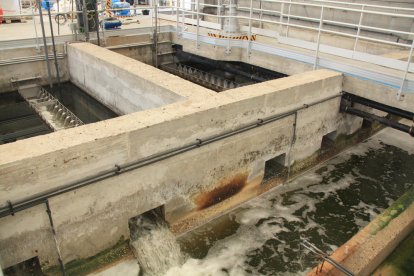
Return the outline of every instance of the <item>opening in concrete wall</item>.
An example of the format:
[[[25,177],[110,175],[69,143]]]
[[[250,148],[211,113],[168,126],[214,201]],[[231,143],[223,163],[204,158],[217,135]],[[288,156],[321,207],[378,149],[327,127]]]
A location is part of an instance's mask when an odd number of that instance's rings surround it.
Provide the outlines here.
[[[287,172],[287,168],[285,165],[286,154],[284,153],[266,161],[265,164],[265,170],[264,174],[263,183],[273,178],[281,178],[285,176]]]
[[[24,275],[39,276],[44,275],[41,268],[39,259],[36,255],[36,257],[31,258],[15,265],[7,268],[3,271],[5,276],[19,276]]]
[[[140,275],[162,275],[171,267],[181,265],[185,260],[175,236],[170,230],[168,225],[164,218],[165,210],[164,206],[159,207],[151,210],[129,220],[130,236],[130,244],[135,256],[137,259],[140,266]]]
[[[337,131],[334,131],[327,134],[322,137],[321,146],[321,151],[322,153],[325,152],[333,147],[335,140],[337,136]]]

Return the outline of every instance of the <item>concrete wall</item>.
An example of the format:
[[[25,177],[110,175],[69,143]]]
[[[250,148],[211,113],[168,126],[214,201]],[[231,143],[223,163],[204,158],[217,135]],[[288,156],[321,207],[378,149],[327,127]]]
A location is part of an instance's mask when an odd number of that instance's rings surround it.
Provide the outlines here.
[[[30,78],[38,75],[41,79],[41,84],[44,85],[48,83],[48,75],[47,66],[45,61],[33,61],[27,62],[18,61],[27,58],[31,58],[35,56],[44,55],[43,48],[39,50],[35,48],[18,48],[16,49],[6,49],[0,50],[0,63],[8,62],[9,63],[14,62],[14,64],[0,64],[0,93],[17,90],[17,88],[12,86],[11,79],[19,79]],[[63,59],[58,59],[59,71],[61,81],[65,81],[69,80],[69,74],[67,68],[67,58]],[[57,82],[54,60],[50,60],[51,69],[53,82]],[[63,46],[57,46],[57,53],[64,53]],[[53,56],[49,48],[50,57],[54,57]]]
[[[231,90],[218,94],[173,76],[159,81],[159,87],[170,87],[172,93],[184,95],[188,99],[161,107],[134,113],[94,124],[79,127],[0,146],[0,202],[15,201],[29,195],[61,186],[78,179],[137,160],[236,128],[242,125],[335,95],[342,91],[342,76],[335,72],[320,70],[246,87]],[[52,214],[57,233],[57,240],[65,262],[90,256],[114,245],[120,238],[129,236],[128,219],[160,205],[165,205],[166,212],[177,232],[188,230],[200,221],[259,194],[266,189],[261,185],[265,161],[280,154],[288,153],[293,133],[294,115],[266,125],[158,162],[49,199]],[[57,264],[56,252],[50,242],[50,227],[44,215],[44,206],[40,206],[0,219],[0,261],[3,268],[33,256],[39,256],[42,263]],[[305,158],[319,148],[323,135],[336,130],[338,121],[339,97],[298,112],[297,139],[291,151],[291,162]],[[84,56],[83,61],[89,63],[88,55],[100,54],[87,44],[72,45],[70,51],[75,50]],[[219,187],[229,187],[236,182],[240,191],[227,200],[214,192]],[[131,68],[133,63],[142,68],[142,63],[134,61],[123,67]],[[100,61],[100,70],[113,67]],[[214,203],[210,208],[205,204],[212,196]],[[36,239],[36,234],[44,238]]]
[[[174,93],[170,90],[158,86],[157,81],[167,75],[152,67],[144,64],[137,65],[133,59],[114,53],[106,49],[90,44],[78,43],[68,45],[68,62],[70,77],[71,81],[119,114],[126,114],[138,111],[157,107],[172,103],[183,99],[182,96]]]
[[[289,75],[292,75],[313,70],[313,63],[307,63],[277,55],[256,51],[252,51],[248,55],[245,49],[233,47],[228,54],[225,47],[216,46],[208,44],[202,44],[197,48],[192,40],[184,39],[173,34],[173,43],[183,45],[183,50],[187,52],[219,60],[240,61],[258,66]],[[396,88],[378,83],[353,75],[344,75],[344,91],[370,99],[387,105],[414,112],[414,93],[406,93],[402,100],[397,99],[398,88]],[[396,70],[358,61],[320,54],[321,56],[344,65],[348,65],[370,70],[379,74],[388,74],[388,75],[402,78],[403,72]],[[292,47],[279,45],[270,39],[258,37],[259,42],[302,54],[313,56],[315,52],[307,50],[303,50]],[[412,80],[414,75],[409,73],[406,78]]]

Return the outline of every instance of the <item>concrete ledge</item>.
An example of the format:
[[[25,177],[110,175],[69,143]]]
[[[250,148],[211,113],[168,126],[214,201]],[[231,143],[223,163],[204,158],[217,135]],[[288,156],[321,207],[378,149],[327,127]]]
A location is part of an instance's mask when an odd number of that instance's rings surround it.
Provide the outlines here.
[[[337,249],[330,257],[357,275],[370,275],[385,259],[398,245],[398,244],[414,230],[414,188],[412,188],[389,207],[385,212],[378,216],[370,223],[347,242]],[[318,267],[308,273],[308,276],[319,275],[343,275],[341,272],[328,263],[325,263],[320,271]]]

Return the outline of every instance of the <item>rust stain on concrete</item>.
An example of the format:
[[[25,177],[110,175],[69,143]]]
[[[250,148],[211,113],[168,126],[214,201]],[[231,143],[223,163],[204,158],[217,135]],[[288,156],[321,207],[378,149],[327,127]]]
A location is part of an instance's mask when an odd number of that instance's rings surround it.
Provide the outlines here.
[[[230,180],[226,180],[218,186],[212,190],[201,195],[197,197],[196,201],[197,209],[202,210],[215,205],[239,193],[245,186],[247,182],[247,174],[238,174]]]

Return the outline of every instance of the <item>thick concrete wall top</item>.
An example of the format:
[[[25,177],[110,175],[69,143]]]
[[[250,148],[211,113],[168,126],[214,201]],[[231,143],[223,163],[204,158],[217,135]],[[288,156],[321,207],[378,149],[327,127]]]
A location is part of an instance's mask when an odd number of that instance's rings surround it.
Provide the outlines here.
[[[137,63],[135,60],[89,43],[76,43],[68,45],[68,60],[70,80],[119,114],[126,114],[162,106],[185,99],[185,97],[191,96],[191,89],[188,91],[182,90],[181,87],[188,88],[189,82],[157,69],[143,63]],[[206,94],[212,92],[206,89]]]
[[[317,100],[338,95],[342,89],[342,76],[338,73],[325,70],[319,70],[208,96],[191,98],[156,109],[142,111],[91,125],[87,125],[5,145],[0,147],[0,202],[12,201],[75,181],[96,173],[171,149],[239,127],[247,123],[296,108]],[[155,207],[168,204],[167,212],[172,213],[183,209],[201,217],[195,196],[212,189],[221,183],[236,178],[243,178],[244,192],[241,201],[260,193],[265,161],[289,151],[293,133],[294,117],[289,116],[265,126],[228,138],[144,167],[50,199],[50,204],[60,247],[65,262],[78,258],[87,257],[113,245],[122,237],[128,237],[128,219]],[[320,105],[301,110],[298,114],[297,141],[291,151],[293,161],[305,157],[320,146],[322,136],[336,129],[340,99],[336,97]],[[36,239],[22,247],[19,238],[28,237],[29,233],[24,229],[10,232],[3,225],[18,225],[27,219],[31,209],[0,220],[0,254],[3,267],[17,261],[15,256],[8,258],[8,251],[33,252],[39,248],[45,250],[37,254],[43,259],[56,264],[56,257]],[[30,228],[30,234],[49,228],[46,220]],[[180,203],[167,204],[172,201]]]

